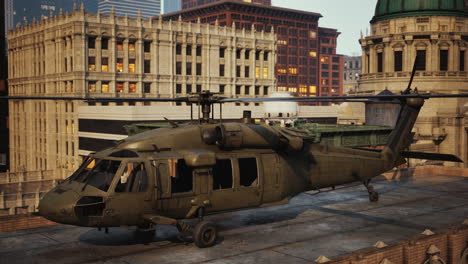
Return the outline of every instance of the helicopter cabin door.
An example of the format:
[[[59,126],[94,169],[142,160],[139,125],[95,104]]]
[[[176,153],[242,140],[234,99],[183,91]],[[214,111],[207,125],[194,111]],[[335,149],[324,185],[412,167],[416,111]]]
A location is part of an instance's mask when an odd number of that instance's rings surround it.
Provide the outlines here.
[[[211,208],[207,208],[208,211],[217,211],[230,210],[257,206],[261,204],[262,190],[262,178],[261,161],[256,155],[243,155],[221,154],[216,154],[216,164],[212,169],[210,185],[211,192],[210,196]]]
[[[194,198],[195,194],[194,181],[194,168],[187,165],[184,159],[179,157],[169,157],[171,158],[157,160],[155,161],[156,171],[156,183],[155,188],[158,190],[155,198],[157,201],[157,208],[166,216],[176,218],[183,218],[187,212],[191,207],[190,201]]]

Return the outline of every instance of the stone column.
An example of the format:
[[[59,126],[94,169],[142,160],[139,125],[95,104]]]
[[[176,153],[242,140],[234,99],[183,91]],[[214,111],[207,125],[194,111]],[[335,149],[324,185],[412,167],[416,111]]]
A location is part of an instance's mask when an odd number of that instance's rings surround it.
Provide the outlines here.
[[[123,64],[124,64],[123,71],[124,73],[128,73],[129,71],[129,40],[130,39],[126,38],[123,43],[123,55],[124,53]],[[128,90],[127,91],[128,93]]]
[[[394,72],[394,66],[393,51],[391,47],[390,48],[390,43],[386,42],[388,43],[384,43],[384,49],[383,60],[384,58],[383,65],[383,72],[387,73],[392,72]]]
[[[98,72],[102,72],[102,48],[101,46],[102,42],[102,37],[100,36],[99,35],[96,39],[95,49],[96,53],[95,51],[96,56],[95,57],[96,71]]]
[[[457,41],[453,41],[451,47],[450,45],[449,54],[449,58],[448,71],[458,71],[459,69],[459,53],[460,55],[459,48],[459,42]]]
[[[377,59],[377,53],[374,45],[373,45],[369,47],[369,73],[376,73],[377,71],[376,67],[377,63],[376,61]]]

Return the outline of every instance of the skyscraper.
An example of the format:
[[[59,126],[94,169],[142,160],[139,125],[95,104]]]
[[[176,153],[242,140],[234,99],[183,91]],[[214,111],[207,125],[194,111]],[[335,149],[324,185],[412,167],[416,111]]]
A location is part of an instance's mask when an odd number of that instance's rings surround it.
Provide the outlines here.
[[[181,9],[181,1],[179,0],[163,0],[163,12],[161,12],[165,14],[173,12],[178,11]]]
[[[220,0],[181,0],[182,4],[182,9],[186,9],[195,7],[215,2],[222,1]],[[266,5],[271,6],[271,0],[237,0],[242,2],[251,3],[262,4]],[[175,3],[175,0],[171,0],[174,1]]]
[[[161,6],[161,0],[141,0],[137,1],[131,0],[99,0],[98,7],[99,12],[109,14],[113,7],[116,15],[123,16],[127,15],[135,18],[140,10],[143,18],[147,18],[156,16],[161,14],[162,9]]]

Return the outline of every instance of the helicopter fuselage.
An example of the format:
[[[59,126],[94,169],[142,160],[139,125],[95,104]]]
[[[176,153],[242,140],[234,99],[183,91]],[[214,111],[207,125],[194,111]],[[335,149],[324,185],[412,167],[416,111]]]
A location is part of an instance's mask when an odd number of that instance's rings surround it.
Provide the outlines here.
[[[302,192],[325,187],[336,186],[357,181],[363,182],[393,167],[395,163],[387,158],[383,153],[308,143],[306,138],[297,135],[298,131],[247,124],[228,123],[187,125],[175,128],[163,128],[130,137],[113,148],[91,155],[73,175],[46,194],[40,202],[39,211],[41,215],[56,222],[81,226],[102,227],[144,225],[149,222],[156,224],[175,224],[175,220],[195,217],[202,213],[207,214],[286,203],[292,197]]]

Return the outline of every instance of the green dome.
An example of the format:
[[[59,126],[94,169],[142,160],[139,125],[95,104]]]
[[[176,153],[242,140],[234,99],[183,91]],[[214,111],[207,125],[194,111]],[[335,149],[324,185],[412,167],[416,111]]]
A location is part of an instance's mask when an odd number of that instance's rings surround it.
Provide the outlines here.
[[[453,16],[468,17],[468,1],[462,0],[378,0],[375,11],[375,14],[371,22],[372,23],[382,20],[406,17],[417,16]]]

